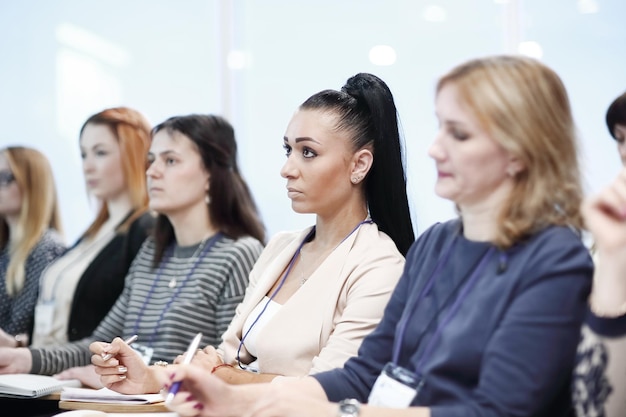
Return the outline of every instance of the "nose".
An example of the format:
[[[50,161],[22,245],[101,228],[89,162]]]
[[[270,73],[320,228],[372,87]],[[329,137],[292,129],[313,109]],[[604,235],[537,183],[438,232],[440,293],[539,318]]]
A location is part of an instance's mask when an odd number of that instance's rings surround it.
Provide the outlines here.
[[[82,164],[83,172],[86,173],[92,171],[93,171],[94,167],[92,162],[93,162],[92,158],[88,155],[85,155],[82,160]]]
[[[280,171],[280,175],[284,178],[286,178],[286,179],[295,177],[297,171],[292,160],[292,155],[288,155],[286,160],[283,166]]]
[[[445,152],[442,143],[442,137],[441,139],[442,133],[440,128],[435,137],[428,150],[428,155],[436,161],[442,161],[445,157]]]
[[[149,178],[154,178],[160,175],[160,170],[158,166],[158,162],[159,161],[155,160],[152,162],[150,162],[146,171],[146,176]]]

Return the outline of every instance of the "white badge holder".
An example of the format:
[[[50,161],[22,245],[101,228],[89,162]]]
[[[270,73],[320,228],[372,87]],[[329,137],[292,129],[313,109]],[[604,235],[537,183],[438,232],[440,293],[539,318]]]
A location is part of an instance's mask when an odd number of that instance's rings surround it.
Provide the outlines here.
[[[408,408],[417,394],[419,386],[421,388],[421,381],[417,378],[415,374],[390,362],[386,364],[383,370],[377,379],[371,391],[368,401],[368,405],[379,407],[396,408]]]
[[[44,336],[50,334],[53,328],[54,315],[55,305],[54,301],[49,301],[47,302],[40,303],[35,306],[35,314],[34,333],[38,335],[42,335]]]

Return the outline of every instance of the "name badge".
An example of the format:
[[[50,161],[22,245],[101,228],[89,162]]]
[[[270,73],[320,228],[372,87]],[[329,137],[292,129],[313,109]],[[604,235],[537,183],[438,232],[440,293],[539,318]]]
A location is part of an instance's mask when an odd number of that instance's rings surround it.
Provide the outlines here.
[[[154,349],[150,347],[147,346],[134,343],[132,347],[139,355],[142,359],[145,364],[149,366],[151,363],[151,359],[153,355],[154,351]]]
[[[415,397],[422,384],[422,380],[416,377],[414,373],[392,363],[387,363],[375,383],[368,399],[368,404],[372,406],[394,408],[408,408]]]
[[[47,336],[53,331],[53,327],[55,304],[53,301],[38,303],[35,308],[35,314],[34,333],[38,335]]]

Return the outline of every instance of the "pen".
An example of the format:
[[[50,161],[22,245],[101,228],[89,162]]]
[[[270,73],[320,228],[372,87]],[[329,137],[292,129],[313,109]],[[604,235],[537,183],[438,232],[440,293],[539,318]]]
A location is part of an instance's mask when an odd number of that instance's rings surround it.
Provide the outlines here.
[[[194,356],[195,352],[198,347],[202,337],[202,333],[198,333],[191,342],[185,354],[182,364],[185,365],[190,363]],[[178,381],[173,383],[169,390],[165,400],[165,404],[169,404],[173,399],[180,387],[182,381]]]
[[[136,341],[138,339],[138,335],[134,335],[124,341],[125,344],[129,345]],[[113,355],[109,353],[108,353],[101,358],[105,361],[106,361],[110,359]]]

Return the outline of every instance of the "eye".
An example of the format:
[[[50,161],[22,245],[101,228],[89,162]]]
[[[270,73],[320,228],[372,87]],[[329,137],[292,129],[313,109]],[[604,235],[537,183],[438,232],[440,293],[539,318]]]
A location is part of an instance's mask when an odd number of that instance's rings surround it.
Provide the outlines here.
[[[453,127],[450,131],[450,134],[456,139],[460,141],[463,141],[469,138],[470,137],[469,134],[466,133],[458,129],[454,128]]]
[[[302,151],[302,154],[304,158],[312,158],[314,157],[318,155],[311,149],[307,147],[304,147]]]
[[[174,165],[176,162],[177,161],[173,158],[169,157],[165,159],[166,166],[167,165]]]
[[[155,159],[154,155],[150,154],[148,155],[147,155],[146,159],[148,163],[149,164],[150,164],[154,163]]]
[[[105,156],[109,153],[103,150],[97,150],[96,152],[96,156]]]
[[[287,157],[291,154],[292,148],[288,144],[284,143],[283,146],[284,152],[285,150],[285,154]]]
[[[81,151],[80,156],[83,161],[86,157],[86,153],[85,152],[82,152]]]

